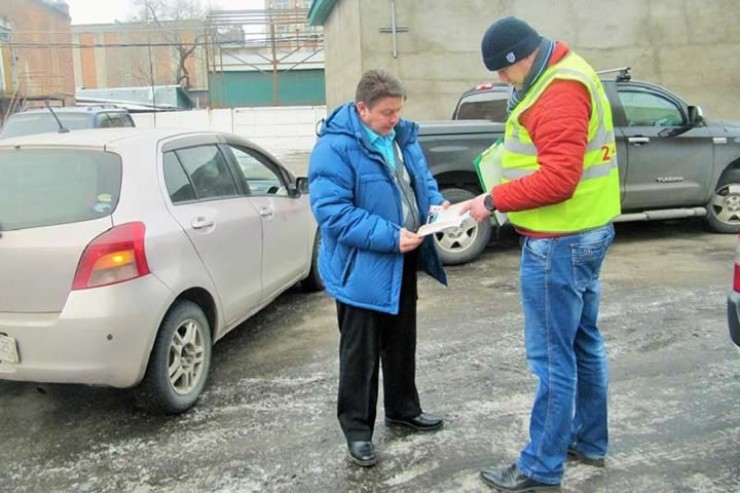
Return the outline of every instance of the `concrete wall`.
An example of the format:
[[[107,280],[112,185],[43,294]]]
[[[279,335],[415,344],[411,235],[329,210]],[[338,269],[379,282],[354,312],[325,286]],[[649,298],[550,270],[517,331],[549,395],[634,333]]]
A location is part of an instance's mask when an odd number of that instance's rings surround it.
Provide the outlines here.
[[[327,104],[330,108],[348,100],[353,100],[356,84],[363,72],[363,51],[361,26],[360,1],[356,0],[340,0],[335,6],[324,27],[324,38],[326,86],[326,98]],[[333,41],[327,44],[326,39],[332,39]],[[331,66],[331,72],[327,71]]]
[[[449,119],[459,93],[483,81],[496,79],[496,75],[486,71],[480,56],[480,41],[484,32],[493,20],[506,15],[515,15],[527,20],[543,35],[565,42],[591,62],[597,70],[631,65],[634,77],[662,84],[690,103],[702,106],[707,117],[740,118],[740,58],[733,55],[740,53],[740,8],[737,0],[544,0],[458,0],[446,2],[435,0],[396,1],[397,25],[408,28],[408,32],[398,34],[398,58],[393,57],[392,34],[379,33],[379,28],[391,27],[391,0],[339,0],[326,22],[325,38],[327,90],[327,104],[329,108],[353,97],[354,88],[361,73],[371,68],[387,68],[400,76],[408,86],[409,96],[404,115],[414,119]]]
[[[155,127],[181,128],[188,130],[212,130],[233,133],[251,140],[280,159],[290,154],[310,152],[316,140],[316,123],[326,116],[326,106],[302,106],[300,107],[281,107],[243,108],[208,110],[200,110],[165,113],[137,113],[132,115],[137,126],[146,128]]]

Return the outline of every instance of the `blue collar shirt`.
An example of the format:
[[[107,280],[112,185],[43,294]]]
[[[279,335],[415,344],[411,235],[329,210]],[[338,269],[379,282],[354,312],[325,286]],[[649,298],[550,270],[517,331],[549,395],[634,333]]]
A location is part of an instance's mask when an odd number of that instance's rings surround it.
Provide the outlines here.
[[[394,146],[395,130],[392,130],[390,134],[386,136],[379,135],[366,125],[363,124],[364,127],[371,145],[382,154],[386,162],[393,171],[396,166],[396,160]]]
[[[367,134],[369,142],[374,148],[380,152],[395,178],[395,183],[399,191],[402,201],[401,200],[404,227],[411,231],[416,231],[421,224],[420,220],[418,207],[414,193],[411,187],[411,182],[409,174],[403,165],[397,170],[397,162],[395,145],[394,141],[396,134],[394,129],[387,137],[379,135],[367,126],[363,124]]]

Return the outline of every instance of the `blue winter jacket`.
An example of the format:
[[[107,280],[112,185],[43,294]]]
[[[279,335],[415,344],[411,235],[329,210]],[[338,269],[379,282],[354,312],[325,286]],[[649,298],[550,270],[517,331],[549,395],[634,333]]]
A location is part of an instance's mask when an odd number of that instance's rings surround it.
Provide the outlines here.
[[[403,223],[402,200],[391,171],[380,152],[371,145],[354,103],[346,103],[333,111],[322,127],[320,137],[311,154],[309,168],[309,194],[313,213],[321,229],[322,242],[319,260],[319,269],[328,293],[339,301],[354,306],[392,314],[398,314],[403,267],[403,255],[399,249],[400,230]],[[396,139],[402,151],[403,161],[411,179],[421,217],[425,218],[431,205],[440,205],[444,200],[427,166],[426,160],[417,139],[418,125],[401,119],[395,128]],[[443,267],[435,248],[432,237],[428,235],[419,248],[418,267],[445,285],[447,281]]]

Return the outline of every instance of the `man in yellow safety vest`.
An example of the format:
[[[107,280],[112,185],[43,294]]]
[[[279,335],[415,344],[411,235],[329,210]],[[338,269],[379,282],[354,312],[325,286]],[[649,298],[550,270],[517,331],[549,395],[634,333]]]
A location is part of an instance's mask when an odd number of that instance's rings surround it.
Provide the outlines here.
[[[494,209],[506,214],[522,237],[520,275],[526,353],[529,366],[539,380],[531,415],[529,441],[514,464],[502,469],[492,468],[481,470],[482,479],[489,485],[505,491],[545,491],[560,488],[566,458],[603,468],[608,442],[607,415],[607,366],[604,342],[597,326],[600,292],[599,270],[614,236],[613,219],[621,213],[615,139],[610,106],[601,83],[591,66],[564,44],[544,38],[522,19],[507,17],[495,21],[484,34],[481,47],[486,68],[497,73],[501,80],[512,85],[501,160],[501,183],[471,201],[467,207],[478,221],[486,220]]]

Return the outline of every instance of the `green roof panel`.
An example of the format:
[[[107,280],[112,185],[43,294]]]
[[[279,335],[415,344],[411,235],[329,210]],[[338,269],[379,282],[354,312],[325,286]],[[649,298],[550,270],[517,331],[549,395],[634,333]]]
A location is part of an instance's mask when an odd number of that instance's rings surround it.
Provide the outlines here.
[[[325,22],[338,0],[313,0],[308,13],[308,24],[312,26],[323,26]]]

